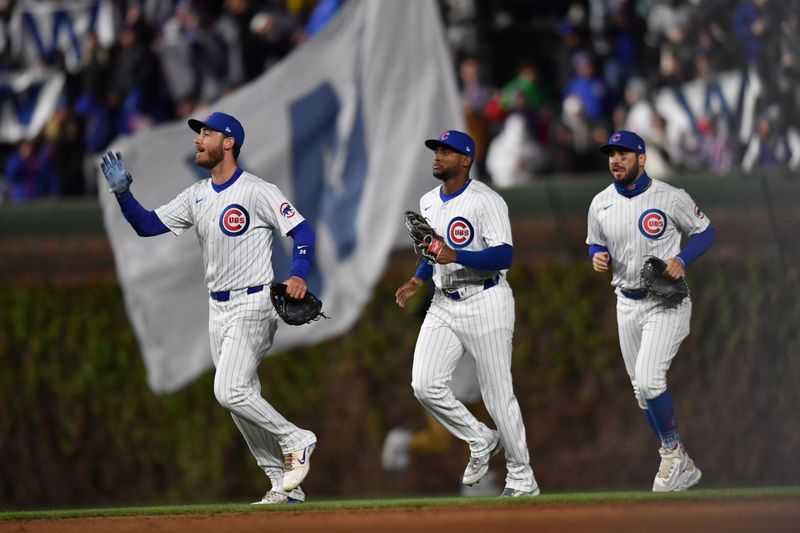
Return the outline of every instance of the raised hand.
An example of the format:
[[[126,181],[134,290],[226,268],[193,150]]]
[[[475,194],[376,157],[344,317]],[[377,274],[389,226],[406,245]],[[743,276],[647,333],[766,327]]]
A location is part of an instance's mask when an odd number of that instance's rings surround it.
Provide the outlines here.
[[[108,151],[103,157],[100,166],[103,173],[110,187],[110,191],[118,195],[128,191],[132,181],[132,177],[126,168],[120,152],[116,152]]]

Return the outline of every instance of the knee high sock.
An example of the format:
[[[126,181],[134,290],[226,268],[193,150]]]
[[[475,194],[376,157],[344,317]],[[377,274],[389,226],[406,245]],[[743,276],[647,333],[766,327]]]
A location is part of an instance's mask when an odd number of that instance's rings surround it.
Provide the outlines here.
[[[673,449],[679,441],[676,421],[674,415],[674,406],[672,398],[668,391],[665,391],[655,398],[646,400],[648,410],[653,418],[661,440],[663,448]]]

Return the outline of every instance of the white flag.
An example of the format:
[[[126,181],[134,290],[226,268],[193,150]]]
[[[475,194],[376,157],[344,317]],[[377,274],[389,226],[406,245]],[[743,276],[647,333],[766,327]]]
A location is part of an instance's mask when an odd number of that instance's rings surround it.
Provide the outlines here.
[[[213,110],[231,114],[241,120],[247,136],[239,160],[240,167],[277,185],[317,231],[317,262],[308,278],[309,288],[323,299],[323,311],[333,318],[298,327],[280,325],[271,354],[294,347],[313,344],[348,331],[359,317],[385,267],[390,252],[403,229],[402,211],[418,206],[419,197],[437,184],[431,173],[432,154],[423,143],[448,129],[464,129],[451,60],[435,1],[350,0],[331,24],[259,79],[213,105]],[[140,239],[121,215],[119,208],[100,175],[105,226],[112,245],[127,310],[143,352],[151,388],[157,392],[174,391],[212,367],[208,337],[208,295],[197,237],[188,232],[178,239],[171,234]],[[150,210],[169,201],[183,189],[209,174],[194,164],[193,133],[183,120],[120,141],[112,149],[121,151],[134,178],[132,192]],[[291,239],[276,236],[272,255],[277,280],[286,279],[291,262]]]

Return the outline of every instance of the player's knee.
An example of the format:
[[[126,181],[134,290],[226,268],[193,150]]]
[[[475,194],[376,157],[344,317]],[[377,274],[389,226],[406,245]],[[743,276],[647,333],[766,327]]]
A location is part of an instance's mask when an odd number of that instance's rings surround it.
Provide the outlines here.
[[[236,387],[220,383],[215,383],[214,392],[216,398],[219,404],[224,408],[230,411],[235,411],[243,404],[246,397],[245,391],[240,387]]]
[[[646,401],[655,398],[664,392],[667,388],[666,379],[660,376],[648,376],[644,378],[637,380],[637,396],[640,406],[645,406],[642,408],[646,408]]]

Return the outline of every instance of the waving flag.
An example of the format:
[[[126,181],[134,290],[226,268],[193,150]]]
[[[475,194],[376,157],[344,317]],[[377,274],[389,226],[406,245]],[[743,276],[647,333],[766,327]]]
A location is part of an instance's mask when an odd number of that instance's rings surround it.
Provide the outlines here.
[[[359,317],[385,267],[401,229],[403,210],[417,206],[420,195],[435,185],[431,172],[432,155],[422,142],[446,129],[464,129],[452,64],[435,1],[350,0],[328,27],[254,82],[213,105],[213,109],[239,117],[247,133],[239,166],[278,186],[317,230],[317,258],[308,280],[310,289],[323,299],[325,313],[333,318],[298,327],[280,325],[271,354],[319,342],[348,331]],[[139,238],[129,226],[103,182],[100,186],[105,225],[111,241],[129,315],[144,355],[150,386],[156,393],[175,390],[212,367],[208,337],[208,293],[204,282],[200,248],[194,235]],[[196,180],[208,177],[208,173],[194,164],[193,134],[182,120],[121,141],[113,149],[121,151],[134,178],[132,191],[149,210],[165,203]],[[276,237],[272,259],[278,281],[287,277],[291,259],[291,239]]]

